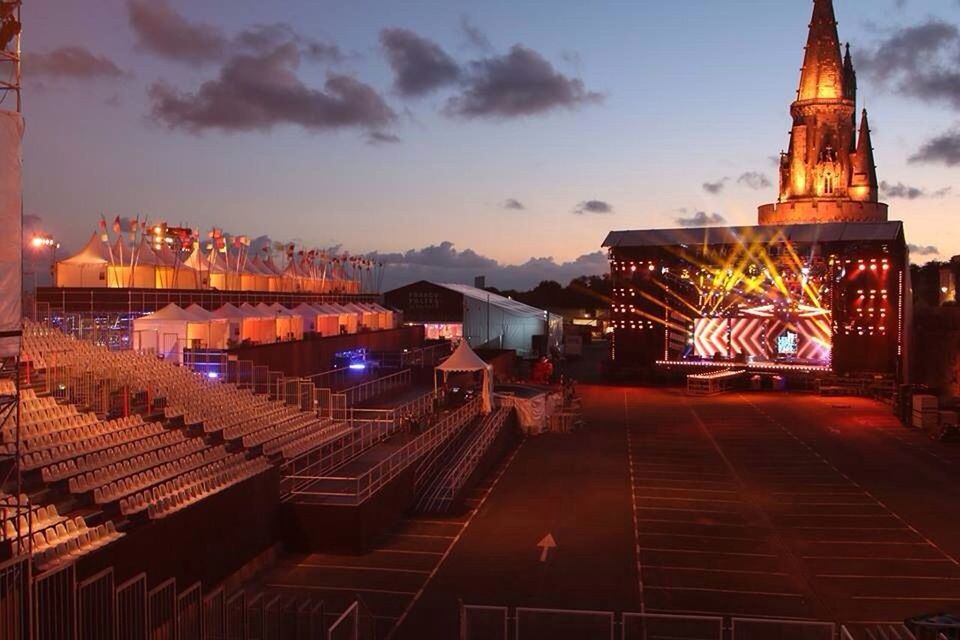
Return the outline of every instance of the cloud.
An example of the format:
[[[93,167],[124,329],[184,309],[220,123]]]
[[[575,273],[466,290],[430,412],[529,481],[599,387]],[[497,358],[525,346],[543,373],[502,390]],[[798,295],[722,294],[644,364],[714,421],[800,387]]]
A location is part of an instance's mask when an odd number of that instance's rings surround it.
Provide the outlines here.
[[[128,0],[128,19],[137,37],[139,46],[145,50],[169,59],[194,64],[206,64],[220,60],[225,56],[228,45],[227,39],[220,30],[211,25],[191,22],[172,8],[167,0]]]
[[[922,24],[909,26],[894,30],[872,48],[868,48],[857,55],[858,67],[869,75],[882,86],[886,86],[903,95],[927,102],[944,102],[960,110],[960,74],[957,70],[957,60],[960,55],[960,30],[955,25],[932,18]]]
[[[421,96],[440,88],[455,83],[460,75],[460,67],[437,43],[424,38],[409,30],[397,28],[389,28],[381,30],[380,41],[394,74],[394,86],[398,93],[407,97]]]
[[[513,198],[508,198],[503,204],[503,208],[509,210],[517,210],[515,211],[525,210],[526,208],[524,204],[518,200]]]
[[[248,28],[238,34],[234,39],[233,43],[239,49],[257,53],[267,53],[285,44],[292,43],[298,46],[304,58],[318,62],[340,63],[345,57],[337,45],[305,37],[297,33],[292,26],[286,23],[277,23],[256,25]]]
[[[351,77],[334,74],[329,74],[322,91],[307,87],[296,74],[302,54],[294,43],[286,43],[267,53],[259,55],[235,55],[225,63],[216,79],[204,82],[195,93],[183,93],[163,81],[156,83],[149,89],[154,119],[172,129],[182,129],[196,134],[212,128],[227,131],[269,130],[277,125],[294,124],[313,131],[347,127],[379,128],[396,120],[396,114],[373,88]]]
[[[461,17],[460,25],[461,30],[466,38],[467,42],[473,47],[483,52],[488,52],[492,50],[492,45],[486,34],[473,23],[467,15]]]
[[[937,163],[952,167],[960,164],[960,127],[934,137],[923,144],[917,152],[908,159],[910,163]]]
[[[401,138],[395,134],[379,131],[371,131],[366,134],[366,141],[368,145],[377,146],[387,144],[398,144],[402,142]]]
[[[593,214],[610,214],[614,212],[613,206],[609,203],[599,200],[590,200],[579,203],[573,212],[578,215]]]
[[[952,189],[947,187],[931,192],[929,192],[925,189],[908,185],[901,182],[894,184],[882,181],[879,186],[880,193],[884,198],[914,200],[927,197],[936,198],[940,198],[944,197],[950,193]]]
[[[29,76],[40,76],[89,80],[98,79],[114,79],[123,77],[125,74],[110,58],[99,56],[80,46],[66,46],[48,52],[29,54],[25,54],[23,64],[25,74]]]
[[[705,192],[715,195],[720,193],[724,190],[726,182],[727,182],[731,179],[729,177],[725,177],[715,182],[707,182],[703,183],[702,187]]]
[[[464,87],[459,94],[450,98],[443,110],[447,115],[468,118],[512,118],[544,113],[560,108],[574,109],[602,101],[602,95],[585,89],[582,80],[561,74],[539,53],[517,44],[504,56],[494,56],[471,62],[465,75]]]
[[[528,289],[545,280],[554,280],[565,284],[581,275],[601,275],[610,271],[608,257],[602,252],[586,254],[568,262],[559,262],[550,257],[532,258],[522,264],[507,265],[468,249],[459,252],[450,241],[420,249],[407,251],[402,253],[388,253],[374,254],[374,260],[385,263],[384,289],[388,290],[419,280],[472,284],[476,276],[485,275],[489,284],[503,289]]]
[[[937,247],[930,245],[925,246],[921,245],[909,244],[908,249],[911,255],[922,256],[940,255],[939,249]]]
[[[772,186],[770,179],[765,175],[759,172],[750,171],[742,174],[737,180],[738,184],[741,184],[755,190],[759,190],[768,188]]]
[[[685,227],[699,227],[721,225],[726,223],[725,217],[718,213],[712,213],[708,214],[703,211],[698,211],[690,216],[680,216],[674,219],[678,225]]]

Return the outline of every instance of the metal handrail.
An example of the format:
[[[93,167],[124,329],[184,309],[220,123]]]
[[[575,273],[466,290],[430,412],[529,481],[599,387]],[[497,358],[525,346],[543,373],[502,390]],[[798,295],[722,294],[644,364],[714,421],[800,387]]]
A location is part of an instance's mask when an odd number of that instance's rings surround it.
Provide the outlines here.
[[[338,484],[342,487],[333,487],[328,490],[320,491],[292,488],[290,494],[309,496],[337,497],[349,499],[356,505],[362,504],[427,452],[446,440],[451,434],[478,415],[482,407],[481,398],[474,398],[445,417],[435,426],[402,447],[378,464],[356,477],[288,476],[288,479],[303,486],[319,482]]]

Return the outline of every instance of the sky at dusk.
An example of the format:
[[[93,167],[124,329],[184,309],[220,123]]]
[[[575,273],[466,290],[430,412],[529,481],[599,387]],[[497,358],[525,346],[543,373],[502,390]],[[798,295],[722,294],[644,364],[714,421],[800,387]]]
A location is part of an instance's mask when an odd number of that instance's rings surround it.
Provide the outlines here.
[[[353,253],[380,252],[397,265],[387,284],[420,276],[466,281],[483,272],[494,286],[525,286],[547,277],[563,279],[607,269],[599,246],[610,229],[671,227],[713,222],[756,224],[756,205],[776,200],[776,154],[786,146],[811,7],[810,0],[576,0],[275,0],[27,0],[24,9],[25,210],[31,222],[56,235],[67,249],[76,248],[95,230],[100,216],[133,216],[305,244],[306,248],[340,246]],[[956,0],[835,0],[842,40],[851,41],[862,103],[869,109],[883,198],[891,205],[891,218],[905,221],[915,261],[960,254],[960,224],[956,224],[960,163],[960,3]]]

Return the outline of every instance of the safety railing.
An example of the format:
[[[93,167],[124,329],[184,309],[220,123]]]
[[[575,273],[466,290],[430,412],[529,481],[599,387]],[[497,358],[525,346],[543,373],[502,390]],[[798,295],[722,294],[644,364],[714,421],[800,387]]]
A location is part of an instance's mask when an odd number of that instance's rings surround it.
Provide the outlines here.
[[[347,406],[351,407],[379,396],[385,393],[410,384],[413,377],[409,368],[396,373],[376,378],[343,390],[341,393],[346,397]]]
[[[443,342],[423,347],[396,352],[388,352],[372,354],[375,358],[379,359],[382,368],[391,369],[400,369],[414,367],[432,367],[444,361],[452,352],[452,342]]]
[[[513,409],[503,408],[486,417],[475,434],[452,463],[431,487],[424,492],[417,505],[418,510],[431,513],[448,511],[456,497],[476,470],[480,462],[502,431]]]
[[[176,640],[177,614],[177,592],[175,579],[172,578],[158,585],[147,594],[147,605],[149,636],[150,640]]]
[[[563,610],[540,608],[517,608],[514,622],[515,640],[546,640],[551,638],[566,637],[587,640],[615,640],[615,628],[614,613],[607,611],[572,610]]]
[[[202,640],[202,588],[200,583],[198,582],[179,594],[176,601],[177,617],[177,640]]]
[[[482,406],[480,398],[474,398],[443,418],[434,426],[399,449],[387,458],[360,475],[353,477],[310,475],[302,474],[289,476],[285,478],[292,487],[290,493],[299,496],[335,498],[350,504],[358,505],[363,503],[425,454],[444,442],[454,433],[479,414]]]
[[[341,367],[304,377],[319,388],[333,390],[338,390],[350,386],[350,378],[354,371],[348,367]]]
[[[34,634],[34,638],[73,638],[76,633],[76,610],[77,590],[75,566],[71,564],[37,576],[34,581],[32,602]]]
[[[420,419],[429,414],[434,412],[436,405],[437,393],[433,389],[412,400],[390,409],[377,409],[351,408],[347,409],[347,418],[352,421],[359,422],[371,421],[376,422],[399,422],[403,420],[413,420]]]
[[[324,475],[329,473],[397,432],[401,423],[392,421],[363,421],[351,424],[351,430],[331,443],[290,460],[281,467],[281,495],[287,495],[303,490]]]

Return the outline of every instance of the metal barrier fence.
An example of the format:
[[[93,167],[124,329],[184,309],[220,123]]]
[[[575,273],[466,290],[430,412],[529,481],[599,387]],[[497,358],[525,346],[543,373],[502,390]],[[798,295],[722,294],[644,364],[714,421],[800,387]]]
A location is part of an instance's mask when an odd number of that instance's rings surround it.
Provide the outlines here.
[[[355,601],[348,609],[344,611],[330,627],[327,634],[327,640],[359,640],[359,604]]]
[[[77,590],[75,568],[73,564],[36,576],[33,587],[33,608],[34,638],[46,640],[73,640],[76,632],[76,606]]]
[[[319,388],[331,390],[337,390],[347,387],[352,370],[348,367],[341,367],[309,376],[305,378]]]
[[[149,636],[150,640],[176,640],[177,591],[175,579],[169,579],[159,585],[149,592],[147,599],[148,603],[148,616]]]
[[[624,613],[622,617],[622,627],[621,640],[650,640],[668,638],[687,640],[723,640],[724,630],[724,621],[722,617],[708,616],[683,616],[663,614],[652,614]]]
[[[203,636],[204,640],[226,640],[225,599],[225,594],[223,589],[219,588],[203,598]]]
[[[238,591],[225,602],[225,633],[227,640],[245,640],[247,628],[247,613],[245,591]]]
[[[481,398],[474,398],[442,419],[439,423],[405,445],[381,462],[359,476],[346,477],[299,474],[284,477],[292,495],[333,497],[343,498],[349,504],[358,505],[363,503],[421,457],[449,438],[452,434],[478,415],[482,407]]]
[[[515,619],[515,640],[552,640],[559,637],[578,638],[578,640],[615,640],[614,614],[611,612],[575,610],[561,610],[537,608],[517,608]]]
[[[733,618],[731,622],[731,633],[733,640],[766,640],[771,637],[785,640],[834,640],[837,632],[835,624],[827,622]]]
[[[30,569],[29,560],[20,558],[6,561],[0,564],[0,640],[20,640],[27,637],[30,609],[30,578],[29,573]]]
[[[443,362],[452,352],[453,346],[451,342],[444,342],[416,349],[411,349],[400,352],[388,352],[371,354],[374,358],[379,360],[381,368],[394,369],[400,369],[412,367],[431,367]]]
[[[142,573],[117,587],[115,597],[117,638],[121,638],[133,640],[146,640],[148,636],[148,621],[147,604],[148,598],[146,574]]]
[[[835,640],[838,629],[834,623],[798,620],[756,619],[739,617],[728,620],[720,616],[625,613],[618,617],[614,612],[600,611],[551,609],[517,607],[512,613],[509,607],[460,604],[460,640],[548,640],[571,637],[586,640],[722,640]],[[840,628],[840,640],[856,640],[846,628]],[[883,638],[906,638],[910,636],[878,636],[866,636],[863,640],[879,640]]]
[[[202,589],[200,583],[196,583],[178,596],[176,604],[177,610],[177,640],[202,640]]]
[[[114,583],[114,574],[112,568],[108,568],[79,583],[77,594],[77,619],[78,637],[91,640],[113,640],[113,635],[116,617]]]

